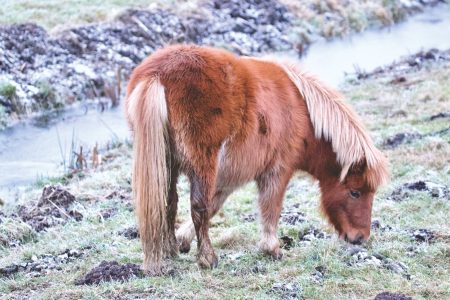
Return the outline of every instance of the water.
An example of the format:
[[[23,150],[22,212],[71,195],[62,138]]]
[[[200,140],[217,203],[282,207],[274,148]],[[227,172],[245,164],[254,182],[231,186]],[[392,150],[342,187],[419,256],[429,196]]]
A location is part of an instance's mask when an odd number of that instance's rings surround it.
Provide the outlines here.
[[[439,6],[428,10],[424,13],[417,15],[400,24],[382,30],[368,31],[339,40],[318,42],[312,45],[303,61],[303,65],[309,70],[318,75],[323,80],[334,86],[338,85],[343,79],[344,73],[355,73],[355,67],[365,71],[371,71],[377,67],[389,64],[403,56],[416,53],[421,50],[434,48],[445,50],[450,48],[450,6]]]
[[[84,145],[84,149],[92,149],[95,143],[104,144],[114,138],[123,139],[130,136],[121,107],[101,113],[92,108],[86,114],[83,109],[73,109],[51,120],[51,124],[44,126],[33,121],[22,123],[0,134],[0,197],[21,185],[33,182],[40,177],[61,175],[63,168],[62,162],[64,157],[67,162],[70,154],[71,143],[73,139],[80,145]],[[388,29],[370,31],[347,38],[328,42],[317,42],[309,50],[308,54],[303,60],[303,65],[330,84],[336,86],[343,80],[345,73],[354,72],[356,65],[360,70],[370,71],[379,66],[390,63],[402,56],[414,53],[423,49],[437,48],[442,50],[450,48],[450,6],[439,6],[428,10],[424,13],[413,17],[405,22]]]

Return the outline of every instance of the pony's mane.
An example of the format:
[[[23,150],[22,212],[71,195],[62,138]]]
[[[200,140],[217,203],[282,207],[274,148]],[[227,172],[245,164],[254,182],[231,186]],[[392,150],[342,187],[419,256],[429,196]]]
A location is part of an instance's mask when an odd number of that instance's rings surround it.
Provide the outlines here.
[[[387,181],[389,177],[386,158],[383,155],[375,146],[372,140],[360,119],[349,105],[345,103],[342,94],[319,81],[316,77],[301,70],[295,62],[285,60],[281,61],[270,59],[270,60],[283,68],[291,80],[296,86],[306,102],[315,134],[316,139],[323,138],[331,143],[333,151],[336,153],[337,161],[341,166],[342,170],[340,176],[340,181],[344,180],[352,166],[365,161],[367,167],[364,173],[365,180],[370,187],[374,189]]]

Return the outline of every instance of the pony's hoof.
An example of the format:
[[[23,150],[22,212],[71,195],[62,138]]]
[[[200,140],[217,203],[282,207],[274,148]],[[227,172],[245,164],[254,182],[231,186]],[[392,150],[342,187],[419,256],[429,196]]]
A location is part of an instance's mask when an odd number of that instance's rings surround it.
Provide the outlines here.
[[[218,265],[218,259],[214,252],[211,252],[211,253],[199,255],[198,258],[197,262],[199,266],[203,269],[213,269],[217,267]]]
[[[262,248],[263,253],[268,256],[273,260],[281,260],[283,256],[283,252],[282,252],[281,248],[276,248],[272,250],[263,250]]]
[[[188,253],[190,251],[191,245],[191,244],[186,242],[182,242],[179,246],[179,252],[182,253]]]
[[[283,256],[282,250],[279,248],[275,250],[268,253],[266,254],[270,255],[270,257],[274,260],[281,260]]]

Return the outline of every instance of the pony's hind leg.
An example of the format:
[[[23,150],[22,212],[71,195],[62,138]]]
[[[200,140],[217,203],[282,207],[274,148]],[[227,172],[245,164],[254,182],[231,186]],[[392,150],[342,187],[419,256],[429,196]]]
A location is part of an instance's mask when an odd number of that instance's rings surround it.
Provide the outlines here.
[[[262,236],[259,245],[260,250],[276,259],[281,259],[282,254],[279,241],[277,235],[277,229],[283,201],[284,193],[292,173],[291,171],[280,172],[268,171],[257,178],[257,184],[259,192],[259,197],[258,204],[259,202],[260,215],[262,226]]]
[[[168,193],[167,214],[168,242],[167,240],[165,252],[167,257],[174,257],[178,255],[178,247],[177,240],[175,234],[175,224],[177,213],[178,200],[177,185],[178,178],[179,174],[179,170],[177,166],[172,166],[171,171],[171,178],[170,185]]]
[[[187,253],[190,251],[191,243],[195,236],[195,228],[193,223],[192,218],[182,224],[176,233],[176,238],[179,245],[179,249],[181,253]],[[213,198],[211,202],[209,213],[209,219],[211,219],[220,209],[228,196],[231,194],[232,190],[227,190],[221,189],[223,190],[216,191]]]
[[[208,232],[209,228],[209,213],[212,200],[212,195],[215,184],[215,179],[216,173],[214,168],[215,164],[211,164],[209,168],[201,168],[204,170],[203,175],[198,175],[197,173],[193,172],[190,177],[191,185],[191,215],[197,238],[197,249],[198,247],[197,261],[200,267],[205,268],[215,268],[218,263],[218,259],[212,247]]]

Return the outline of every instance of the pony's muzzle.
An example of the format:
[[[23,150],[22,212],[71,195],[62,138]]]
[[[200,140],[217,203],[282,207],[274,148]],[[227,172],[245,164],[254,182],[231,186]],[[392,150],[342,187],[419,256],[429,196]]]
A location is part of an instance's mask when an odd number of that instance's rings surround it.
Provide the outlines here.
[[[360,245],[368,239],[362,233],[358,233],[353,237],[349,237],[349,235],[345,234],[344,233],[343,238],[345,241],[354,245]]]

